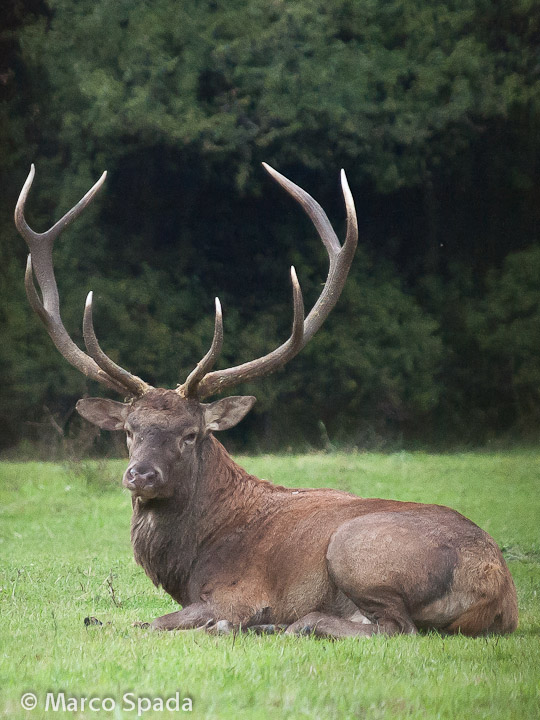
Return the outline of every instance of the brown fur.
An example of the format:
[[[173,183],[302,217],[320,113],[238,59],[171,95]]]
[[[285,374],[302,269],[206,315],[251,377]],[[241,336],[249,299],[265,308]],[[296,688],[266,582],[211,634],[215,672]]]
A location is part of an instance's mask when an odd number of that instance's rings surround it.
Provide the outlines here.
[[[484,531],[455,511],[443,506],[363,498],[332,489],[292,489],[272,484],[248,474],[235,463],[205,425],[211,415],[213,428],[229,427],[246,413],[246,399],[232,397],[208,407],[165,390],[153,390],[124,410],[109,407],[109,416],[121,413],[127,430],[132,434],[130,464],[123,483],[138,482],[133,491],[132,540],[135,558],[156,585],[161,585],[184,609],[155,620],[155,628],[222,627],[289,625],[288,632],[341,636],[415,631],[430,628],[473,635],[489,632],[511,632],[517,627],[517,604],[513,581],[497,545]],[[96,409],[80,411],[96,423]]]

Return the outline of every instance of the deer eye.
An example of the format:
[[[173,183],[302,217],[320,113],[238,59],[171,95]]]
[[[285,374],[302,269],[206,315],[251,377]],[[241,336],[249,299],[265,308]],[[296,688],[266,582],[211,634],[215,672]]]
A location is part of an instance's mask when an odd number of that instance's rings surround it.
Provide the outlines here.
[[[195,432],[190,432],[182,438],[183,442],[188,445],[192,444],[196,441],[197,437],[197,433]]]

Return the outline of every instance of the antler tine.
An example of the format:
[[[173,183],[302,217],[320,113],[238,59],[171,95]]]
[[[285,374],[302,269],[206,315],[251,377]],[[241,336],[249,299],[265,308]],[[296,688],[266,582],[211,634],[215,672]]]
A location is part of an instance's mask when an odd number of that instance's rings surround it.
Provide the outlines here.
[[[97,339],[94,328],[92,307],[93,303],[93,292],[89,291],[86,301],[83,319],[83,334],[86,348],[90,356],[107,375],[117,381],[135,396],[141,396],[152,387],[140,378],[126,371],[105,354],[101,348]]]
[[[34,284],[33,275],[32,258],[30,253],[27,258],[27,262],[25,272],[25,287],[27,298],[31,307],[40,318],[45,325],[47,324],[49,317],[37,292]]]
[[[209,350],[191,373],[183,384],[177,387],[176,392],[183,397],[196,397],[199,384],[202,379],[211,369],[214,365],[221,351],[223,343],[223,324],[221,303],[217,297],[215,299],[215,319],[214,334],[211,346]]]
[[[294,267],[291,266],[291,277],[293,293],[293,321],[291,334],[287,341],[270,354],[231,369],[208,374],[199,383],[196,393],[198,398],[203,398],[208,395],[249,380],[269,374],[284,365],[298,353],[303,346],[304,328],[304,304],[301,290]],[[209,379],[217,384],[209,389],[208,383]],[[236,372],[232,378],[232,371]]]
[[[347,218],[347,230],[345,242],[341,245],[324,210],[308,193],[267,164],[262,163],[266,170],[302,207],[314,224],[329,255],[329,271],[323,292],[308,315],[304,327],[304,345],[313,337],[337,302],[344,286],[357,245],[358,237],[358,230],[356,214],[354,203],[344,170],[341,170],[341,183],[346,206]]]
[[[301,205],[312,221],[322,240],[330,256],[338,253],[341,248],[339,241],[323,208],[305,191],[269,165],[264,162],[262,164],[266,171]]]
[[[290,270],[293,292],[293,309],[294,311],[292,332],[288,342],[290,345],[290,351],[298,351],[301,347],[303,341],[305,312],[303,298],[301,289],[294,266],[291,266]]]
[[[202,398],[238,384],[269,374],[282,366],[291,359],[302,349],[318,330],[337,302],[342,291],[352,262],[358,239],[358,228],[354,202],[343,169],[340,174],[347,215],[347,229],[345,243],[341,246],[326,214],[322,208],[309,194],[268,165],[263,163],[266,170],[302,207],[312,221],[329,255],[329,271],[323,291],[305,320],[303,320],[303,303],[295,273],[292,271],[293,289],[295,296],[295,318],[292,335],[285,343],[263,357],[231,368],[207,374],[199,383],[197,394]],[[298,328],[298,302],[302,303],[302,322]]]
[[[24,206],[34,179],[35,173],[35,167],[32,162],[30,171],[21,191],[15,210],[15,223],[18,230],[28,243],[41,240],[46,236],[54,240],[67,225],[78,217],[89,204],[105,182],[107,175],[106,171],[103,172],[100,178],[75,206],[74,206],[45,233],[37,233],[30,228],[27,223],[24,216]]]
[[[32,162],[30,171],[21,191],[15,210],[14,217],[16,227],[28,246],[33,259],[32,265],[43,296],[43,306],[47,313],[55,315],[59,313],[59,297],[54,275],[52,259],[52,252],[54,241],[66,226],[78,217],[90,203],[102,186],[108,173],[104,172],[100,178],[81,200],[48,230],[42,233],[38,233],[32,230],[26,221],[24,214],[25,204],[35,176],[35,167]]]
[[[196,395],[201,399],[207,396],[249,380],[269,374],[285,364],[297,354],[303,346],[304,330],[304,304],[301,289],[296,274],[295,268],[291,266],[291,278],[293,290],[293,322],[291,334],[287,341],[272,352],[265,356],[232,368],[207,374],[200,382]]]
[[[106,172],[101,177],[79,202],[48,230],[43,233],[37,233],[30,228],[24,216],[25,205],[35,174],[35,168],[32,163],[30,172],[20,194],[14,213],[15,225],[30,249],[25,275],[25,282],[27,297],[32,308],[38,315],[44,324],[54,344],[66,360],[85,375],[124,395],[133,392],[128,386],[107,374],[94,360],[80,349],[72,340],[66,330],[61,319],[59,297],[53,266],[52,255],[54,241],[65,227],[80,215],[103,185],[106,177]],[[41,291],[42,299],[40,299],[33,282],[34,273]]]
[[[347,227],[345,240],[343,246],[338,245],[339,249],[335,254],[329,252],[330,265],[328,275],[323,291],[306,319],[304,330],[304,346],[313,337],[336,304],[344,287],[357,246],[358,240],[358,225],[354,202],[344,170],[341,169],[341,182],[347,214]],[[328,220],[323,212],[324,216],[328,222],[329,230],[334,234]]]
[[[291,334],[288,340],[273,352],[263,357],[230,369],[207,374],[201,377],[195,390],[197,397],[202,399],[208,395],[216,393],[226,388],[270,373],[282,366],[298,353],[303,345],[304,329],[304,304],[301,290],[294,267],[291,267],[291,277],[293,292],[293,322]],[[234,377],[231,375],[234,370]]]

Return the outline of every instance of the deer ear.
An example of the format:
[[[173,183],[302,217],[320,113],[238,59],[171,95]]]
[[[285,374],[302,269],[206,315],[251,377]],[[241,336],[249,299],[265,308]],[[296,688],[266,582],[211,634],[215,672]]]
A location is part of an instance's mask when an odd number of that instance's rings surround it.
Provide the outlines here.
[[[220,400],[210,404],[203,405],[204,419],[207,431],[215,431],[226,430],[233,427],[240,422],[252,407],[256,400],[255,396],[231,396]]]
[[[82,417],[103,429],[110,430],[122,430],[129,411],[129,405],[107,399],[97,398],[85,398],[79,400],[76,405],[76,409]]]

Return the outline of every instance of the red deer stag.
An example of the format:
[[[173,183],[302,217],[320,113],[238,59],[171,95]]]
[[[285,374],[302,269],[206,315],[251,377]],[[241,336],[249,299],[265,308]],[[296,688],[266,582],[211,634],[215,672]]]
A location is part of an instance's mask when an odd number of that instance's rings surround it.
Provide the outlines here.
[[[306,345],[334,307],[343,288],[356,247],[358,232],[353,200],[343,172],[341,177],[347,215],[346,239],[342,247],[324,211],[309,194],[267,165],[266,170],[304,209],[317,230],[329,256],[329,273],[322,293],[305,320],[301,290],[292,267],[293,333],[285,343],[261,358],[228,369],[211,371],[223,343],[221,306],[216,298],[215,331],[210,349],[183,383],[174,390],[155,388],[120,367],[103,352],[96,338],[92,318],[92,292],[88,295],[82,323],[87,354],[72,342],[62,323],[52,260],[53,242],[60,232],[83,211],[104,183],[105,174],[74,208],[44,234],[35,233],[24,220],[24,207],[34,176],[33,165],[15,210],[15,224],[30,248],[25,278],[27,297],[61,354],[88,377],[132,399],[123,403],[105,399],[80,399],[76,408],[85,419],[107,430],[126,430],[130,459],[122,484],[131,491],[133,509],[131,535],[135,558],[156,586],[160,585],[184,608],[154,620],[151,627],[166,630],[200,628],[219,633],[238,627],[271,632],[276,626],[287,626],[287,632],[335,637],[403,633],[432,628],[445,632],[472,635],[513,632],[519,621],[514,583],[496,542],[485,532],[453,509],[442,506],[364,498],[332,489],[289,489],[252,476],[236,464],[213,434],[235,426],[251,408],[256,398],[235,396],[204,404],[202,399],[280,369]],[[34,274],[41,290],[41,299],[33,283]]]

